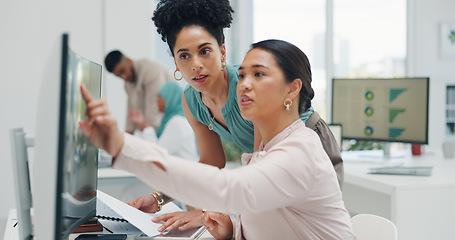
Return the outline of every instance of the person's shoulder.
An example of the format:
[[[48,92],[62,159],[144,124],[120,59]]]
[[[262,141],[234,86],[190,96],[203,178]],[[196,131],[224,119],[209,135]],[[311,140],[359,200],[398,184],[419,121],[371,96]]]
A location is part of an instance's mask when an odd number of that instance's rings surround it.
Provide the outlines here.
[[[239,81],[238,68],[239,70],[240,65],[227,65],[226,67],[228,75],[229,83],[229,91],[231,91],[234,93],[236,92],[237,85]],[[233,94],[232,95],[236,100],[236,94]]]
[[[188,100],[190,98],[195,98],[196,96],[197,91],[190,85],[189,84],[185,86],[183,91],[184,93],[185,99]]]
[[[303,121],[301,121],[293,124],[289,127],[290,129],[284,131],[289,131],[288,135],[283,142],[287,142],[288,143],[292,142],[294,146],[300,146],[304,145],[305,146],[309,144],[311,145],[311,143],[318,140],[319,139],[317,134],[311,129],[307,127]]]
[[[183,96],[186,102],[187,106],[191,109],[193,109],[196,105],[197,107],[198,98],[197,100],[198,94],[199,92],[189,85],[186,85],[183,92]]]
[[[241,65],[227,65],[226,68],[228,74],[229,80],[230,82],[234,82],[237,83],[239,79],[238,70],[240,66]]]

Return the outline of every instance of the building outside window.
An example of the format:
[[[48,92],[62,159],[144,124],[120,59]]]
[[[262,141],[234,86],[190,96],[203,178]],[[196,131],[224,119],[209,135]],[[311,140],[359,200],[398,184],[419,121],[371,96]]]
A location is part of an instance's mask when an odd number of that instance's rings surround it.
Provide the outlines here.
[[[312,102],[313,108],[330,124],[331,78],[366,78],[373,77],[377,78],[406,77],[406,0],[400,0],[305,0],[253,0],[253,42],[273,38],[285,40],[296,45],[308,56],[312,69],[313,78],[312,85],[315,91],[315,97]],[[333,43],[330,50],[326,45],[326,40]],[[327,56],[331,57],[333,61],[326,61]],[[331,68],[327,68],[327,62],[331,63]],[[329,35],[326,29],[333,30]],[[332,38],[327,40],[326,35]]]

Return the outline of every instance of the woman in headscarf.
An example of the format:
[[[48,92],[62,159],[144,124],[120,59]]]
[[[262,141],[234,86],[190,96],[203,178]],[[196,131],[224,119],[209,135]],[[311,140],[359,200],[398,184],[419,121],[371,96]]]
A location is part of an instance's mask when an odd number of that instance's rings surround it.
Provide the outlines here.
[[[168,150],[169,154],[186,159],[197,161],[199,158],[197,150],[194,132],[185,117],[183,111],[181,98],[183,90],[177,82],[168,82],[161,87],[157,101],[158,103],[159,111],[164,113],[160,126],[157,128],[156,133],[152,126],[147,126],[142,113],[140,111],[136,113],[130,114],[134,122],[139,126],[143,126],[142,132],[139,134],[141,138],[149,141],[154,142]]]

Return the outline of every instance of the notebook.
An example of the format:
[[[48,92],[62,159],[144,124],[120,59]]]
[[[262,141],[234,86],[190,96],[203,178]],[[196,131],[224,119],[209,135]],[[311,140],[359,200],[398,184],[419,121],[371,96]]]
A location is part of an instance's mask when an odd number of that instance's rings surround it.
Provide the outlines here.
[[[391,166],[393,167],[388,167],[370,168],[368,173],[373,174],[380,174],[399,175],[404,175],[425,176],[431,176],[432,172],[433,166]]]

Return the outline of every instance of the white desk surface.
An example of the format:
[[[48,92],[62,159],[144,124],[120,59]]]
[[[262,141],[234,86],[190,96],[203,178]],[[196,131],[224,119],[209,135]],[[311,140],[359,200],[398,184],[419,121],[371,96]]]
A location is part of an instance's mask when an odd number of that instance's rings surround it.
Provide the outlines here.
[[[19,240],[19,234],[18,230],[19,230],[16,224],[17,223],[16,210],[14,209],[10,209],[8,218],[5,230],[5,232],[3,240]],[[207,231],[206,231],[197,239],[200,240],[214,240],[215,238]],[[71,234],[68,239],[70,240],[74,240],[79,234]],[[129,235],[127,239],[129,240],[133,240],[134,239],[134,235]],[[101,232],[108,234],[108,232],[104,231],[106,232]]]
[[[98,171],[98,178],[104,179],[109,178],[135,178],[135,175],[126,171],[118,169],[114,169],[110,167],[106,167],[108,168],[99,168]]]
[[[120,186],[126,186],[130,187],[136,185],[145,185],[142,181],[138,179],[135,175],[126,171],[117,169],[114,169],[110,167],[105,167],[107,168],[99,168],[98,171],[98,186],[102,188],[106,186]],[[108,192],[108,190],[104,189],[101,190]]]
[[[420,156],[406,156],[398,158],[393,158],[389,160],[367,160],[363,162],[357,159],[352,160],[352,155],[358,153],[343,153],[345,172],[345,182],[354,182],[362,187],[374,188],[378,191],[389,193],[396,188],[404,188],[408,189],[417,188],[455,187],[455,159],[445,159],[441,156],[439,154],[433,153],[424,154]],[[433,171],[431,176],[418,176],[369,174],[367,169],[371,168],[385,166],[390,166],[388,165],[413,166],[433,166]]]
[[[382,216],[391,220],[396,224],[398,231],[398,240],[454,239],[455,233],[455,210],[453,206],[455,202],[455,159],[444,159],[441,153],[425,153],[419,157],[410,155],[393,158],[384,160],[380,158],[363,155],[357,152],[343,152],[343,156],[345,173],[343,191],[343,198],[346,208],[351,214],[368,213]],[[393,175],[371,174],[367,173],[369,168],[388,166],[390,165],[409,166],[433,166],[432,176]]]

